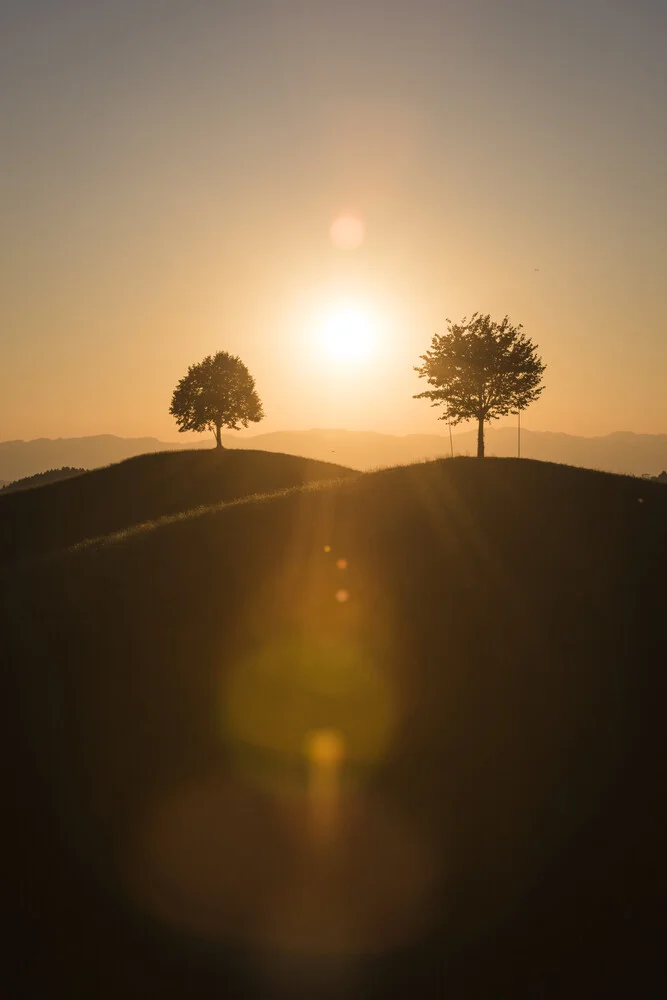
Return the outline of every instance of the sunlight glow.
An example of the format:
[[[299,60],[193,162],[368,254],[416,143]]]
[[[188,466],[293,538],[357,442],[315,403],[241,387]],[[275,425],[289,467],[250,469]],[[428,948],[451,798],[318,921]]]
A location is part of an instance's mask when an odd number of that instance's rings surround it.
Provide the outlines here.
[[[346,305],[334,309],[322,321],[317,332],[317,341],[323,352],[330,358],[337,361],[349,362],[363,360],[372,354],[376,345],[376,332],[374,320],[368,312],[358,305]]]

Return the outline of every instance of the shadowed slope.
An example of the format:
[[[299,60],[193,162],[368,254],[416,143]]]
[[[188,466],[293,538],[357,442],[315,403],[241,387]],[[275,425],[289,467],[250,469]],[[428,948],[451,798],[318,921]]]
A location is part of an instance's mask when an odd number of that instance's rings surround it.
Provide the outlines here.
[[[19,955],[66,994],[139,995],[295,995],[297,984],[316,997],[318,968],[325,970],[331,996],[400,995],[473,997],[587,997],[648,988],[661,968],[664,837],[660,792],[665,777],[663,640],[667,499],[661,485],[527,461],[461,459],[385,471],[336,485],[205,511],[5,575],[0,625],[11,673],[5,677],[5,778],[14,842],[8,854]],[[334,728],[344,736],[346,755],[338,819],[325,853],[311,844],[303,748],[308,732]]]
[[[0,562],[65,547],[85,539],[118,531],[141,522],[250,495],[288,488],[319,480],[331,480],[353,473],[341,466],[276,453],[208,450],[154,453],[143,455],[34,490],[0,494]]]

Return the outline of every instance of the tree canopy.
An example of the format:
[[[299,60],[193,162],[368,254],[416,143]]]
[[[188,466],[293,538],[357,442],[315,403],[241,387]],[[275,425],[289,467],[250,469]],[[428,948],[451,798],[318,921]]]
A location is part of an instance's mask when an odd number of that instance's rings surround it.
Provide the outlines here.
[[[238,430],[252,422],[259,422],[264,416],[262,405],[255,388],[255,382],[246,366],[239,357],[220,350],[215,355],[205,357],[200,363],[190,366],[187,373],[178,383],[173,393],[169,413],[174,416],[181,432],[192,430],[200,432],[209,429],[215,432],[217,448],[222,448],[221,427]]]
[[[484,427],[486,422],[524,409],[538,398],[543,390],[542,376],[546,367],[537,353],[537,346],[523,334],[521,325],[514,326],[506,315],[500,322],[493,321],[489,315],[476,313],[456,324],[447,319],[447,333],[433,336],[430,349],[421,357],[423,364],[414,368],[433,388],[418,394],[413,398],[429,398],[434,406],[444,406],[444,412],[440,418],[454,425],[466,420],[478,420],[478,457],[484,457]]]

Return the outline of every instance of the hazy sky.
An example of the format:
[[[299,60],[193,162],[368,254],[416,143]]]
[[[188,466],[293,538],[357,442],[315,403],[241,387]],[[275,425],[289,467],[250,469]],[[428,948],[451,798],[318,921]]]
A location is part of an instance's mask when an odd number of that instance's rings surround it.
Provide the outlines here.
[[[538,342],[548,367],[546,392],[524,418],[528,427],[594,435],[619,429],[667,433],[667,3],[661,0],[4,0],[0,5],[1,176],[0,439],[111,433],[178,438],[168,411],[172,388],[189,364],[220,348],[240,354],[255,376],[268,418],[252,431],[329,426],[407,433],[444,430],[427,402],[410,398],[423,387],[411,369],[443,323],[475,310],[513,317]],[[313,342],[324,321],[342,306],[360,308],[375,322],[376,351],[358,362],[334,362]],[[338,250],[328,237],[332,220],[343,211],[355,212],[366,225],[366,239],[356,250]]]

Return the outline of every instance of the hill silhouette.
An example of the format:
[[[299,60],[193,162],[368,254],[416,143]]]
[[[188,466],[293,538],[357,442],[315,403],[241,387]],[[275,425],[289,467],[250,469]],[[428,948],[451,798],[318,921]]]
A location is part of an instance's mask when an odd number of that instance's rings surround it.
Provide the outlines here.
[[[153,437],[135,438],[124,438],[113,435],[94,435],[78,438],[41,438],[25,441],[20,439],[0,442],[0,478],[9,482],[57,467],[70,466],[91,469],[105,466],[139,455],[168,450],[184,450],[185,442],[162,442]],[[211,439],[194,441],[191,446],[211,448]]]
[[[5,484],[0,483],[0,491],[5,495],[9,492],[13,492],[32,488],[45,485],[75,476],[87,471],[86,469],[80,468],[63,467],[58,469],[52,469]]]
[[[308,457],[320,461],[332,461],[360,471],[450,456],[450,442],[447,434],[421,434],[397,435],[338,429],[314,429],[303,431],[282,431],[252,435],[222,435],[225,448],[276,452]],[[522,457],[573,465],[624,474],[659,474],[667,464],[667,434],[655,435],[622,432],[590,438],[558,433],[532,431],[524,428],[522,432]],[[210,437],[186,437],[178,442],[162,442],[155,438],[125,439],[109,435],[71,439],[0,442],[0,479],[12,480],[63,465],[91,468],[108,465],[140,454],[188,448],[211,449]],[[498,457],[515,457],[517,452],[516,427],[490,426],[486,436],[488,454]],[[453,434],[454,451],[457,456],[474,455],[476,451],[476,431],[463,431]]]
[[[290,488],[321,479],[332,479],[353,474],[351,470],[333,464],[274,453],[205,450],[157,453],[139,456],[111,466],[45,485],[38,490],[0,492],[0,562],[66,547],[89,538],[125,529],[141,522],[180,513],[199,506],[231,501],[248,495]]]
[[[246,448],[255,447],[335,460],[353,468],[364,470],[450,456],[450,444],[448,434],[412,434],[401,436],[358,431],[333,430],[273,432],[244,439],[242,446]],[[567,434],[530,430],[523,428],[521,436],[521,457],[624,474],[659,473],[667,462],[667,434],[651,435],[620,432],[598,437],[586,437]],[[486,431],[486,450],[491,457],[517,457],[517,427],[491,425]],[[477,448],[476,430],[460,430],[453,433],[454,455],[459,456],[474,456]],[[237,444],[231,436],[225,443],[229,448]]]
[[[3,786],[10,843],[3,853],[12,935],[7,939],[23,989],[32,995],[329,997],[442,996],[493,997],[648,995],[663,966],[664,836],[664,634],[667,497],[663,485],[530,461],[458,459],[389,470],[200,511],[4,571],[0,586],[0,632],[10,670],[3,678]],[[338,800],[313,784],[303,756],[304,740],[312,730],[339,732],[345,751]]]

